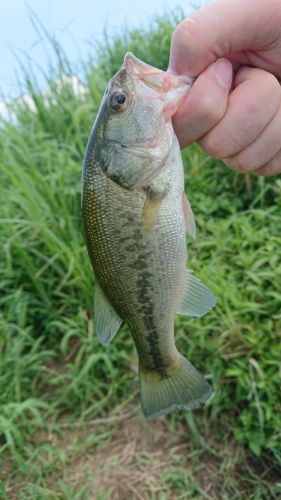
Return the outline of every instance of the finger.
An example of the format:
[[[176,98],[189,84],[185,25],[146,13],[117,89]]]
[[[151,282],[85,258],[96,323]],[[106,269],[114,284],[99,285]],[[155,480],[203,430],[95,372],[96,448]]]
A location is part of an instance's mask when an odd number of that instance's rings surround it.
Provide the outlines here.
[[[219,59],[197,78],[186,99],[177,112],[173,119],[174,129],[178,137],[181,147],[183,147],[198,139],[219,122],[224,115],[227,107],[228,97],[232,81],[232,66],[230,62],[225,59]]]
[[[270,162],[273,157],[279,152],[281,143],[280,139],[281,137],[280,133],[281,129],[281,108],[279,105],[277,112],[263,131],[258,135],[257,139],[237,155],[228,159],[228,164],[232,166],[235,169],[241,172],[246,172],[255,171]]]
[[[279,150],[279,151],[271,160],[271,161],[266,164],[262,167],[256,171],[254,173],[261,176],[272,176],[281,173],[281,150]]]
[[[186,74],[196,76],[218,58],[247,49],[251,49],[244,57],[243,63],[248,64],[254,51],[267,47],[276,42],[276,32],[280,32],[280,0],[272,0],[268,2],[261,0],[227,0],[219,0],[197,11],[191,16],[180,23],[173,34],[171,48],[170,61],[169,65],[170,69],[180,74]],[[259,59],[259,66],[269,70],[266,57]]]
[[[269,73],[259,69],[249,68],[244,68],[239,71],[234,84],[238,85],[229,96],[228,107],[224,117],[216,126],[199,141],[200,145],[211,155],[217,158],[228,158],[238,154],[256,139],[272,119],[280,105],[280,86],[277,79]]]

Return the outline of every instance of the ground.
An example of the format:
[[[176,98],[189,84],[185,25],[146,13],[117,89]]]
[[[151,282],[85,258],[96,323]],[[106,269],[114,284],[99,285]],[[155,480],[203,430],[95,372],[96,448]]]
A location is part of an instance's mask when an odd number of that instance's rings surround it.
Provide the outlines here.
[[[276,494],[276,484],[281,481],[281,472],[272,463],[259,460],[243,449],[229,436],[225,440],[218,435],[212,436],[211,430],[201,437],[192,414],[188,416],[189,422],[171,421],[166,416],[152,421],[146,421],[142,416],[136,404],[125,409],[118,415],[73,424],[62,422],[56,426],[56,431],[42,432],[34,436],[40,451],[37,457],[38,465],[34,465],[34,477],[28,480],[18,475],[7,483],[5,493],[10,500],[33,498],[101,500],[105,499],[118,500],[138,499],[145,500],[173,500],[186,498],[215,500],[234,499],[268,499],[279,498]],[[38,481],[38,467],[42,468],[43,481]],[[8,467],[11,478],[11,462]]]

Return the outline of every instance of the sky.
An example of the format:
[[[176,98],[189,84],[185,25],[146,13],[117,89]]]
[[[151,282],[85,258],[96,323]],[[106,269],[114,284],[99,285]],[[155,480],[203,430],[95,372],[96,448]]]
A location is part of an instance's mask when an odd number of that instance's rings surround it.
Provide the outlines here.
[[[46,45],[41,35],[37,33],[31,21],[31,10],[36,14],[48,32],[55,35],[61,43],[70,61],[74,64],[86,57],[89,47],[89,42],[101,39],[104,29],[110,34],[120,32],[125,25],[132,27],[145,26],[157,14],[161,14],[174,10],[180,5],[186,15],[190,13],[192,9],[191,5],[207,4],[206,0],[87,0],[0,0],[1,9],[0,28],[0,97],[5,100],[19,95],[19,89],[17,81],[17,72],[19,73],[19,60],[23,61],[26,56],[39,63],[42,68],[47,64]]]

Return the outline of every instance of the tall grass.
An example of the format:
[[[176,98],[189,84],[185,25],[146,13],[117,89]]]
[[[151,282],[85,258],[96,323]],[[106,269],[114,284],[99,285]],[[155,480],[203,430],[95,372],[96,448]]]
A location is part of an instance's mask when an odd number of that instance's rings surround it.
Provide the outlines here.
[[[63,417],[71,421],[78,418],[87,419],[113,412],[134,398],[138,392],[136,373],[130,369],[135,359],[133,343],[125,327],[107,349],[98,344],[93,327],[92,308],[94,281],[82,236],[80,213],[80,174],[83,155],[89,133],[106,83],[120,65],[127,50],[149,63],[162,68],[167,67],[171,31],[179,19],[172,16],[156,20],[147,30],[133,30],[95,47],[95,57],[85,62],[83,76],[87,91],[84,96],[77,96],[64,76],[72,74],[69,62],[60,55],[56,72],[46,76],[49,92],[42,91],[32,73],[23,70],[23,85],[34,101],[35,113],[19,100],[12,104],[17,123],[3,123],[0,129],[0,161],[1,169],[0,200],[0,428],[2,457],[12,456],[16,469],[24,473],[35,454],[34,433],[47,428]],[[214,388],[214,395],[204,413],[210,433],[220,430],[251,449],[255,455],[265,457],[281,465],[280,347],[281,335],[281,183],[280,178],[247,178],[229,171],[220,163],[205,156],[196,145],[183,152],[187,190],[198,226],[198,236],[195,243],[188,241],[190,267],[215,291],[218,306],[201,320],[176,317],[176,338],[180,348],[210,380]],[[191,425],[191,417],[180,413],[179,417]]]

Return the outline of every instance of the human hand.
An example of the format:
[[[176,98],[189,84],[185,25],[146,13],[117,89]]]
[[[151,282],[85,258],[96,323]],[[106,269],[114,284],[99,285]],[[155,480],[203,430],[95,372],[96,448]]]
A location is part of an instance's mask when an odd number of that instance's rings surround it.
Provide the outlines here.
[[[174,117],[174,126],[182,148],[196,140],[208,154],[221,159],[230,167],[241,172],[254,172],[260,175],[273,175],[281,172],[281,87],[278,80],[281,76],[281,0],[219,0],[198,11],[180,23],[174,33],[172,41],[169,70],[182,74],[192,75],[198,77],[183,104]]]

